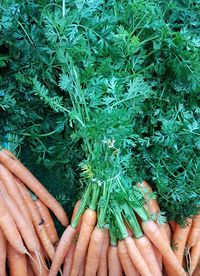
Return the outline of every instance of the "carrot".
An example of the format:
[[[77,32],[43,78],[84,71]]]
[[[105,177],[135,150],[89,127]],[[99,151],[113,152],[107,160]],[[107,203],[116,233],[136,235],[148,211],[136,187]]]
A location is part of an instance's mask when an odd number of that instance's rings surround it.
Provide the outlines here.
[[[170,221],[169,223],[173,232],[175,231],[177,224],[175,221]]]
[[[107,276],[108,272],[108,263],[107,258],[108,254],[109,242],[109,234],[108,230],[105,230],[104,240],[103,242],[101,255],[98,268],[97,275],[98,276]]]
[[[200,258],[200,236],[197,242],[191,249],[190,260],[191,258],[190,269],[190,273],[192,276],[192,274],[196,268],[199,262]]]
[[[125,241],[128,253],[130,257],[136,268],[142,276],[153,276],[153,275],[150,270],[147,264],[142,255],[142,254],[136,245],[134,240],[130,237],[126,237],[128,238],[125,238]]]
[[[56,245],[58,243],[59,239],[55,226],[49,211],[47,207],[45,206],[43,202],[38,199],[35,202],[36,205],[38,209],[42,219],[44,220],[44,223],[47,230],[47,232],[53,245]]]
[[[126,276],[138,276],[140,275],[132,261],[130,257],[129,256],[127,249],[126,244],[124,240],[122,240],[118,242],[118,252],[119,256],[124,272]]]
[[[143,235],[142,237],[138,238],[134,238],[135,243],[137,247],[140,251],[150,270],[152,274],[152,275],[161,276],[162,276],[162,274],[159,267],[156,257],[154,252],[153,247],[151,243],[147,237]]]
[[[17,252],[22,253],[20,254],[25,254],[27,251],[24,245],[20,234],[17,228],[13,218],[10,213],[4,200],[1,194],[0,195],[0,227],[4,235],[7,240]]]
[[[9,266],[10,276],[28,276],[27,265],[26,258],[24,254],[21,254],[14,249],[11,245],[7,243],[7,253]]]
[[[2,276],[6,276],[6,240],[4,235],[2,231],[1,230],[0,228],[0,253],[1,251],[0,256],[0,275]]]
[[[75,251],[74,258],[72,266],[71,276],[77,276],[80,270],[81,264],[83,262],[89,243],[94,227],[96,223],[96,219],[97,215],[96,216],[96,211],[92,210],[93,209],[88,208],[85,212],[82,218],[82,223],[79,236],[77,243],[76,249]]]
[[[48,276],[48,271],[44,257],[42,253],[40,253],[40,259],[41,263],[40,267],[35,261],[33,261],[35,258],[35,254],[31,252],[30,253],[29,261],[33,271],[36,276]]]
[[[186,243],[191,226],[192,220],[190,219],[188,219],[188,224],[184,228],[177,224],[175,230],[173,234],[172,242],[174,246],[174,253],[178,260],[181,265],[182,265],[184,252]]]
[[[73,241],[70,246],[69,250],[64,260],[63,271],[63,276],[70,276],[71,269],[74,255],[75,250],[76,246],[76,241]]]
[[[31,198],[29,193],[26,188],[22,183],[18,184],[18,186],[27,205],[31,213],[32,220],[35,227],[37,233],[41,241],[41,242],[45,249],[47,253],[51,260],[53,258],[55,251],[53,246],[48,235],[42,219],[34,202]]]
[[[148,221],[142,222],[142,228],[145,234],[150,240],[159,250],[164,258],[166,259],[170,266],[174,269],[174,273],[177,273],[177,275],[186,275],[185,271],[184,270],[178,261],[171,248],[169,244],[165,239],[157,226],[153,221],[149,220]]]
[[[148,211],[149,209],[150,214],[156,213],[155,214],[160,211],[160,210],[157,200],[153,198],[149,200],[148,195],[149,194],[153,193],[153,191],[149,184],[145,181],[141,182],[143,183],[137,183],[137,187],[139,188],[143,195],[145,199],[147,206]]]
[[[160,270],[161,272],[162,270],[162,265],[163,267],[162,260],[162,256],[158,249],[153,245],[152,244],[154,252],[159,266]]]
[[[122,276],[123,274],[123,270],[121,262],[119,257],[118,252],[117,246],[111,245],[110,245],[108,249],[108,264],[109,276]]]
[[[27,262],[27,268],[28,276],[35,276],[34,272],[29,262]]]
[[[80,268],[79,275],[77,276],[84,276],[88,274],[85,273],[86,259],[85,257],[82,263]]]
[[[194,276],[199,276],[200,274],[200,260],[193,274],[191,275]]]
[[[71,224],[72,222],[73,221],[76,214],[78,210],[81,203],[81,200],[78,200],[75,205],[74,208],[71,220]],[[80,231],[82,220],[82,215],[79,220],[79,222],[76,228],[77,229],[77,233],[81,232]]]
[[[96,226],[93,231],[91,236],[88,250],[86,262],[86,266],[85,271],[86,275],[91,276],[95,276],[97,272],[103,246],[105,231],[97,226]]]
[[[52,262],[50,270],[48,276],[56,276],[63,261],[66,255],[69,251],[72,241],[76,234],[76,228],[74,228],[70,225],[69,225],[64,232],[60,240],[54,256]]]
[[[14,176],[12,174],[6,167],[1,164],[0,165],[0,178],[4,185],[8,193],[16,203],[18,206],[18,207],[25,217],[27,221],[27,222],[31,223],[31,218],[29,213],[27,209],[22,196],[20,192],[19,191],[18,187],[15,182]]]
[[[38,242],[37,244],[37,240],[35,237],[35,232],[33,232],[31,227],[30,227],[22,213],[20,211],[17,205],[7,193],[6,190],[5,191],[2,185],[0,193],[4,200],[12,216],[13,217],[17,227],[28,249],[33,252],[39,252],[40,250],[40,246]]]
[[[199,214],[193,217],[192,225],[188,236],[187,244],[189,248],[195,246],[195,245],[197,242],[200,236],[200,214]]]
[[[9,155],[8,152],[3,149],[0,152],[0,162],[6,167],[21,180],[35,193],[56,216],[63,225],[66,226],[68,225],[68,219],[64,210],[58,202],[46,189],[33,175],[17,158],[13,158],[13,154]]]
[[[143,195],[146,201],[146,206],[149,211],[149,212],[151,215],[155,214],[159,214],[160,212],[160,208],[158,203],[156,199],[152,198],[149,201],[148,194],[154,193],[153,192],[153,191],[149,184],[145,181],[141,182],[143,183],[137,183],[137,187],[139,188]],[[170,241],[171,232],[170,229],[169,225],[167,223],[159,224],[156,222],[155,222],[164,236]]]
[[[81,201],[82,200],[78,200],[75,204],[74,209],[72,214],[71,221],[72,222],[79,208]]]

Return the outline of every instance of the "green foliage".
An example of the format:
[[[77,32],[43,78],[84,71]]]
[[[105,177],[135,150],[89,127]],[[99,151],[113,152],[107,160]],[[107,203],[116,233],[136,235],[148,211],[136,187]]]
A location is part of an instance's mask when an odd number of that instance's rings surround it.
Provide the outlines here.
[[[160,204],[169,219],[181,222],[196,212],[200,199],[199,124],[200,58],[199,41],[200,25],[199,21],[200,7],[199,1],[134,1],[101,0],[73,1],[65,1],[65,8],[62,7],[62,1],[17,1],[12,0],[1,4],[0,38],[0,81],[1,85],[0,96],[1,119],[0,124],[1,129],[0,140],[8,143],[8,135],[15,138],[9,142],[16,149],[28,145],[38,156],[39,161],[49,168],[59,166],[67,179],[74,179],[72,185],[77,182],[77,173],[78,163],[82,160],[81,166],[88,178],[102,183],[119,175],[124,185],[131,186],[131,182],[146,179],[155,186]]]

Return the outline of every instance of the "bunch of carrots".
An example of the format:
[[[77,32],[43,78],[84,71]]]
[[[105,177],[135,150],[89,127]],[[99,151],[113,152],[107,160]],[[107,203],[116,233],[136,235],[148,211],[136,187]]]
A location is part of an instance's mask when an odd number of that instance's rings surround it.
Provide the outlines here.
[[[10,276],[48,275],[49,267],[55,253],[59,238],[52,219],[49,208],[64,226],[68,226],[68,219],[63,209],[57,201],[18,159],[8,150],[2,149],[0,152],[0,254],[0,275],[5,276],[8,271]]]
[[[170,276],[175,275],[187,275],[200,276],[200,270],[198,266],[200,256],[200,239],[199,215],[187,222],[187,226],[182,228],[174,222],[170,224],[166,223],[160,224],[150,218],[159,213],[160,209],[157,201],[154,197],[148,196],[153,193],[151,188],[145,181],[137,184],[137,188],[141,191],[145,199],[144,205],[150,216],[146,217],[144,213],[139,216],[141,210],[139,205],[135,206],[136,216],[133,210],[127,203],[123,204],[123,210],[116,201],[113,205],[113,212],[116,224],[116,228],[111,226],[107,227],[102,227],[98,220],[99,212],[94,209],[91,202],[84,212],[90,192],[89,187],[86,191],[82,199],[76,203],[70,224],[66,229],[59,243],[50,269],[49,276],[56,276],[58,271],[63,263],[63,276],[85,275],[90,276],[95,275],[104,276],[108,275],[113,276],[119,276],[123,275],[132,276],[157,276],[166,275]],[[185,256],[184,251],[187,246],[191,250],[189,266],[185,260]],[[177,245],[172,249],[171,245],[173,243]]]
[[[57,201],[18,159],[9,150],[4,149],[0,151],[0,245],[1,250],[0,263],[0,275],[4,276],[8,270],[10,276],[43,275],[56,276],[59,272],[65,276],[77,276],[81,275],[92,276],[98,275],[103,276],[119,276],[124,275],[137,276],[187,275],[200,276],[200,214],[188,219],[183,228],[175,222],[164,223],[160,224],[154,219],[160,215],[159,205],[150,186],[144,181],[130,187],[123,185],[118,176],[101,185],[90,182],[87,187],[82,197],[75,205],[70,225],[68,225],[68,219],[65,212]],[[49,208],[66,228],[60,240],[56,231]]]

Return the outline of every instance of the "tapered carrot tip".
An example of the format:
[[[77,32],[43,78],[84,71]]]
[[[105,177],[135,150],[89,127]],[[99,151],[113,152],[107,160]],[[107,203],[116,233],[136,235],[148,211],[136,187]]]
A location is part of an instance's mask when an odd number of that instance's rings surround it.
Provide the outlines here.
[[[142,228],[144,232],[149,239],[158,249],[161,253],[163,257],[169,264],[173,269],[174,271],[174,275],[185,276],[186,274],[183,268],[180,264],[174,253],[171,248],[170,245],[165,239],[158,227],[153,221],[149,220],[148,221],[142,222]]]
[[[76,233],[76,229],[69,225],[64,232],[60,240],[55,254],[53,258],[51,267],[48,276],[56,276],[59,270],[61,265],[63,262],[65,257],[68,252],[73,239],[74,238]]]

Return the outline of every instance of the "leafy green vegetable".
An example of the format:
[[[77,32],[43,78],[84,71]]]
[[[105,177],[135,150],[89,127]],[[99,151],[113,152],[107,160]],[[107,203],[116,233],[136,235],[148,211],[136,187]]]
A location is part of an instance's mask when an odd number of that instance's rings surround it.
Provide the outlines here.
[[[62,7],[62,0],[51,3],[47,1],[13,1],[1,5],[1,17],[0,28],[2,32],[0,43],[1,57],[0,61],[1,75],[0,108],[2,109],[0,126],[1,130],[0,139],[7,142],[9,137],[15,137],[14,141],[9,141],[18,150],[26,144],[39,156],[39,161],[49,168],[56,169],[60,167],[65,178],[74,180],[72,184],[76,183],[78,163],[82,160],[81,166],[85,180],[101,184],[111,181],[115,188],[116,179],[130,188],[133,182],[145,179],[155,186],[160,204],[169,219],[180,222],[197,212],[200,200],[199,121],[200,62],[199,37],[200,25],[199,21],[200,5],[198,1],[146,1],[89,0],[85,1],[64,1],[66,7]]]

